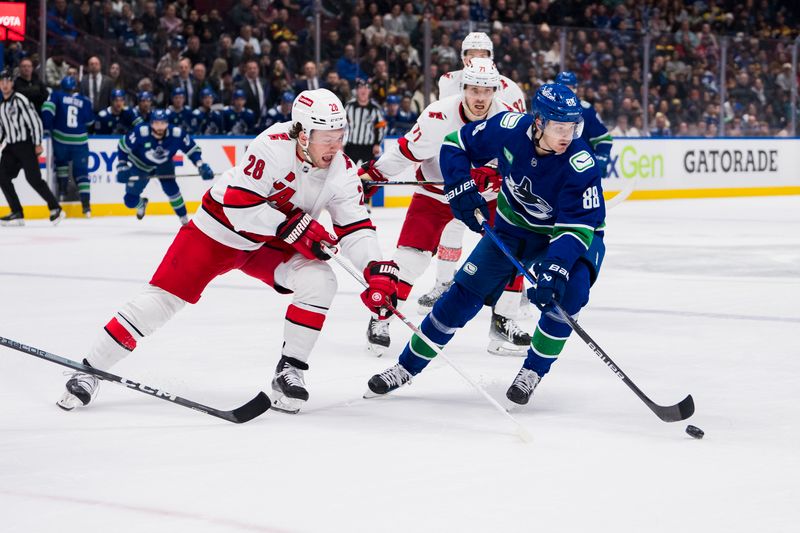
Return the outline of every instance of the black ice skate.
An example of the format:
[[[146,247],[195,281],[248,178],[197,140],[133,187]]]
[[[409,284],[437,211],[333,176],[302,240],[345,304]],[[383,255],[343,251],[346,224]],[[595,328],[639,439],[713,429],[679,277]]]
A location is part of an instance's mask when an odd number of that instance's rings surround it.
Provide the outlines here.
[[[372,398],[387,394],[410,382],[413,376],[399,363],[384,371],[371,377],[368,383],[368,391],[364,394],[364,398]]]
[[[66,219],[66,214],[61,207],[59,207],[50,210],[49,219],[54,226],[59,224],[65,217]]]
[[[146,213],[146,209],[149,202],[149,198],[141,198],[137,206],[136,211],[136,217],[138,220],[142,220]]]
[[[24,226],[24,218],[22,212],[12,212],[10,214],[0,218],[0,226]]]
[[[368,343],[367,344],[367,350],[375,353],[377,357],[381,357],[386,350],[390,345],[389,324],[389,320],[379,320],[375,318],[370,318],[366,334]]]
[[[85,218],[91,218],[91,206],[89,201],[82,197],[81,199],[82,213]]]
[[[527,369],[523,367],[516,376],[512,384],[506,392],[506,397],[512,402],[519,405],[526,405],[529,401],[533,393],[541,378],[535,371]]]
[[[531,342],[531,336],[519,327],[517,323],[512,319],[493,313],[489,333],[490,340],[487,350],[490,354],[512,356],[524,356]]]
[[[451,280],[443,283],[438,283],[429,291],[425,294],[419,297],[418,302],[418,313],[422,315],[428,314],[431,310],[433,306],[443,293],[447,291],[454,282]]]
[[[303,404],[309,399],[309,393],[305,387],[303,371],[308,370],[307,364],[294,358],[282,356],[276,368],[276,373],[271,384],[273,390],[280,394],[272,401],[272,406],[277,410],[295,415]]]
[[[66,384],[66,390],[64,394],[57,404],[60,408],[70,411],[77,407],[88,405],[96,394],[99,386],[99,379],[94,375],[81,372],[73,372]],[[88,362],[84,359],[82,364],[89,366]]]

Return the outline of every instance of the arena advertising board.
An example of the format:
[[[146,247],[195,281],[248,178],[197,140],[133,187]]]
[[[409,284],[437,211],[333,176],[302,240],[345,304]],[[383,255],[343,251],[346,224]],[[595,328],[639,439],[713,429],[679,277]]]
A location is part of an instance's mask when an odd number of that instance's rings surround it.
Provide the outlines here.
[[[26,29],[26,3],[20,2],[0,2],[0,41],[24,41]]]
[[[800,194],[800,139],[627,139],[614,140],[609,175],[602,183],[608,197],[619,191],[631,192],[629,199],[689,198],[698,197]],[[125,186],[116,182],[117,139],[110,137],[93,137],[90,141],[90,172],[93,216],[133,213],[121,204]],[[197,141],[203,152],[203,158],[217,174],[241,161],[250,138],[197,137]],[[186,176],[179,181],[187,205],[192,212],[210,184],[195,176],[196,170],[192,163],[179,154],[175,158],[176,174]],[[415,186],[394,186],[388,187],[373,199],[375,206],[400,207],[408,205]],[[46,212],[43,202],[20,176],[14,182],[26,211],[26,217],[44,216]],[[152,202],[147,212],[169,214],[171,210],[158,184],[152,182],[144,193]],[[80,216],[80,206],[67,204],[69,216]],[[40,166],[48,179],[46,156],[46,152],[40,159]],[[397,139],[386,139],[383,148],[388,149],[397,143]],[[5,199],[0,197],[0,213],[7,213]],[[415,179],[412,168],[402,179]]]

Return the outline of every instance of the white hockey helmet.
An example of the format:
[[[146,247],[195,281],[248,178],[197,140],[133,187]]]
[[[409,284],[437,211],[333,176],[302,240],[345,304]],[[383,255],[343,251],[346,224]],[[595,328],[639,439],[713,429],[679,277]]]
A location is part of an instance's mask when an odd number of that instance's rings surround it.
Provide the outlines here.
[[[335,94],[326,89],[304,90],[295,98],[292,106],[291,117],[292,123],[301,123],[303,133],[309,136],[313,130],[333,130],[347,127],[347,118],[343,104]]]
[[[467,85],[473,85],[483,87],[491,87],[497,89],[501,86],[499,72],[491,59],[487,58],[473,58],[469,66],[465,67],[462,72],[461,91],[463,91]]]
[[[468,50],[487,50],[489,53],[489,59],[493,59],[493,43],[489,36],[482,32],[471,32],[462,40],[461,55],[462,59],[465,57]]]

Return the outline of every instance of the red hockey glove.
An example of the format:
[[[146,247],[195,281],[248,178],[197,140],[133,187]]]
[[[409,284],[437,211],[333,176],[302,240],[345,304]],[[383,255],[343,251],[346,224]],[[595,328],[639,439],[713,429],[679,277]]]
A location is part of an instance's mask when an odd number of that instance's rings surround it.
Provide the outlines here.
[[[374,166],[377,159],[373,159],[361,165],[358,170],[358,176],[363,181],[371,181],[386,182],[390,181]],[[364,194],[364,200],[371,198],[379,189],[380,185],[371,185],[363,184]]]
[[[397,288],[399,268],[394,261],[370,261],[364,271],[364,277],[369,287],[361,293],[361,298],[365,305],[374,313],[378,315],[379,320],[383,320],[389,317],[389,312],[384,303],[387,298],[396,308],[397,302]]]
[[[473,180],[477,186],[479,192],[483,193],[488,190],[495,193],[500,191],[502,183],[502,177],[495,169],[488,167],[479,167],[471,169],[470,173]]]
[[[316,259],[325,260],[330,259],[329,255],[323,251],[321,242],[333,247],[337,242],[336,237],[328,233],[324,227],[306,213],[299,209],[295,209],[288,214],[286,220],[277,227],[276,236],[294,247],[300,254],[309,259]]]

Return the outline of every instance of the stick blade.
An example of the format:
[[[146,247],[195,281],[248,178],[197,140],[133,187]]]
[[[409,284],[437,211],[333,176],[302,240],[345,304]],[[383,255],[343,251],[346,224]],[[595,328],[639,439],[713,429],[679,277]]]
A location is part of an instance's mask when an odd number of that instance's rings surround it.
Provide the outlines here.
[[[231,414],[231,420],[236,423],[245,423],[259,416],[265,412],[270,408],[271,402],[268,396],[264,392],[260,392],[255,397],[245,404],[230,412]]]
[[[685,420],[692,416],[695,410],[694,402],[692,396],[689,395],[676,405],[664,407],[665,406],[659,406],[654,404],[650,406],[653,411],[662,421],[669,422],[675,422]]]

